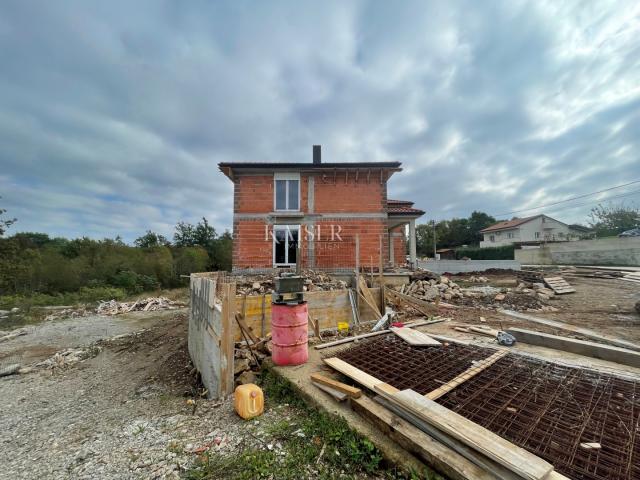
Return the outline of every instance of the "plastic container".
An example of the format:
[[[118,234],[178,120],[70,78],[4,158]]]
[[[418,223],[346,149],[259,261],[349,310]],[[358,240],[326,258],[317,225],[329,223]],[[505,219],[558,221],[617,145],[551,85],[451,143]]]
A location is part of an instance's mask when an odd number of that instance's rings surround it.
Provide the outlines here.
[[[299,303],[272,303],[272,358],[274,363],[279,366],[294,365],[299,365],[307,362],[308,358],[308,309],[307,302]]]
[[[262,414],[264,410],[264,397],[262,389],[254,384],[246,384],[238,386],[235,390],[234,401],[234,407],[239,416],[247,420],[253,418]]]

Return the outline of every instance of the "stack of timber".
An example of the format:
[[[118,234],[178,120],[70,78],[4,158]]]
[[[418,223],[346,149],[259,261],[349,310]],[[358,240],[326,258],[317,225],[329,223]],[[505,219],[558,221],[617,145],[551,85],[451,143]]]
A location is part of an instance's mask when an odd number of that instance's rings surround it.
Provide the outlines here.
[[[555,294],[560,294],[575,293],[576,290],[563,278],[559,276],[555,277],[544,277],[543,279],[545,284],[546,284],[553,290]]]
[[[498,351],[490,357],[478,363],[437,389],[423,396],[412,390],[400,390],[337,358],[324,359],[326,364],[378,395],[373,401],[365,396],[351,400],[352,408],[370,420],[410,452],[415,454],[449,478],[458,480],[462,479],[555,480],[568,480],[564,476],[556,472],[551,464],[456,413],[438,404],[434,400],[447,393],[490,366],[504,356],[506,352]]]

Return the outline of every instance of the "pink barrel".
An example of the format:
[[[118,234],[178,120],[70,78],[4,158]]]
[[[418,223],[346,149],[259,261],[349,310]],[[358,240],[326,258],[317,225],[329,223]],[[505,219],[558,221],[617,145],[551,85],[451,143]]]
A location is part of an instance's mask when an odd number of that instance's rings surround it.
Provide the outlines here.
[[[275,364],[280,366],[291,365],[299,365],[307,362],[308,358],[308,309],[307,302],[303,302],[298,304],[272,303],[272,358]]]

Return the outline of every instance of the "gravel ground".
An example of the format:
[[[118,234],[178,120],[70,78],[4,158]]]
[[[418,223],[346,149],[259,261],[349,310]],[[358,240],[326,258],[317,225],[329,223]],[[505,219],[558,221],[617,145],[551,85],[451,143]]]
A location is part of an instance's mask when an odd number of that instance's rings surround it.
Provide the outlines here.
[[[196,459],[198,451],[208,448],[212,451],[233,452],[243,448],[266,444],[262,438],[265,426],[287,417],[287,405],[277,406],[255,421],[245,422],[235,415],[231,402],[212,402],[198,398],[185,343],[187,326],[185,315],[172,312],[171,315],[141,316],[147,329],[142,333],[97,343],[103,347],[94,357],[61,369],[39,369],[33,373],[0,378],[0,479],[81,479],[178,478]],[[52,326],[44,324],[33,328],[29,335],[20,338],[20,348],[28,349],[45,341],[41,334]],[[85,317],[61,324],[83,330]],[[195,406],[186,400],[196,398]],[[141,323],[132,320],[139,330]],[[106,319],[106,326],[114,319]]]

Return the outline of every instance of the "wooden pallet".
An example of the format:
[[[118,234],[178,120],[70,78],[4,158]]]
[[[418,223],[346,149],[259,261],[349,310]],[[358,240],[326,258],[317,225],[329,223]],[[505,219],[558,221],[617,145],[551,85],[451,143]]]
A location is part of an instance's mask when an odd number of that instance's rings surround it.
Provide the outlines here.
[[[544,277],[543,279],[546,284],[557,294],[562,294],[573,293],[576,291],[564,278],[560,277]]]

